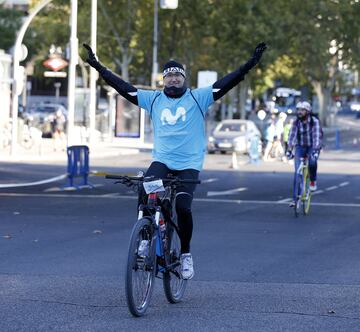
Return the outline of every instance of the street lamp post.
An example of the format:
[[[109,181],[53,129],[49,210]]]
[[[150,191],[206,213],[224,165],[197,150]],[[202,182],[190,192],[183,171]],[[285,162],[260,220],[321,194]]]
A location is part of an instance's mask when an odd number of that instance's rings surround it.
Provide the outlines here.
[[[158,73],[158,61],[157,57],[158,49],[158,2],[159,0],[154,0],[154,21],[153,42],[153,62],[151,80],[151,85],[152,89],[156,89],[156,81]],[[160,4],[161,8],[164,9],[176,9],[178,6],[178,0],[160,0]]]
[[[75,97],[76,75],[76,67],[78,60],[78,50],[77,27],[77,14],[78,4],[77,0],[71,0],[71,10],[70,25],[71,29],[70,40],[70,58],[69,65],[68,88],[68,114],[67,137],[67,146],[69,146],[73,143],[74,137],[74,125],[75,103]]]
[[[156,80],[158,72],[157,51],[158,53],[158,0],[154,0],[154,21],[153,42],[153,62],[152,71],[151,82],[151,86],[154,90],[156,87]]]

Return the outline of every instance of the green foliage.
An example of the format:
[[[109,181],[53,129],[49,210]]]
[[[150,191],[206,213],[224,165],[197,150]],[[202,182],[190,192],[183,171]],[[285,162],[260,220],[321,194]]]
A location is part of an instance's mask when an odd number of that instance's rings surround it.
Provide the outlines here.
[[[295,57],[292,58],[287,55],[283,55],[278,57],[275,61],[268,66],[263,76],[264,85],[268,88],[275,88],[275,81],[281,81],[283,86],[289,86],[294,88],[299,89],[306,84],[306,78],[302,72],[299,59]]]
[[[8,50],[15,44],[16,34],[19,29],[21,25],[21,18],[23,15],[23,13],[14,9],[9,9],[0,7],[0,49]]]
[[[341,18],[340,35],[342,36],[340,40],[341,42],[341,49],[343,53],[343,57],[346,62],[352,67],[357,68],[358,71],[360,71],[360,19],[359,21],[360,13],[360,2],[357,0],[353,0],[349,1],[341,2]]]
[[[191,85],[196,85],[196,73],[200,70],[216,70],[220,77],[233,70],[248,60],[257,44],[263,40],[269,45],[259,65],[246,78],[257,93],[261,93],[273,85],[274,80],[279,80],[294,87],[302,86],[312,81],[322,82],[326,85],[336,64],[335,60],[354,68],[359,68],[360,58],[360,2],[356,0],[276,0],[272,1],[254,0],[179,0],[179,7],[175,10],[164,10],[159,8],[159,28],[158,59],[160,72],[164,63],[172,58],[187,65]],[[125,61],[129,62],[128,66],[131,82],[135,84],[149,84],[152,68],[153,26],[154,0],[98,0],[97,55],[106,66],[120,74]],[[30,53],[29,59],[35,59],[38,67],[47,56],[50,45],[54,44],[65,50],[69,39],[70,0],[54,0],[34,18],[23,42],[28,46]],[[83,42],[90,42],[91,0],[78,0],[78,35],[80,56],[84,59],[85,53],[81,46]],[[2,47],[6,49],[12,46],[16,29],[15,19],[2,9],[0,19],[8,24],[1,24],[1,38]],[[335,56],[329,53],[330,41],[336,41],[337,51]]]
[[[190,0],[180,0],[178,9],[174,10],[159,10],[159,57],[160,71],[165,63],[170,59],[174,59],[185,64],[190,81],[194,85],[196,82],[197,71],[203,69],[209,69],[209,65],[211,61],[208,55],[212,46],[213,39],[211,38],[209,22],[208,18],[212,8],[207,0],[192,1]]]
[[[29,53],[27,61],[34,61],[35,64],[34,69],[34,76],[42,77],[45,68],[42,64],[48,57],[50,48],[52,44],[62,49],[64,55],[69,40],[70,28],[68,24],[70,15],[70,6],[69,1],[63,0],[54,0],[39,12],[32,21],[24,37],[23,43],[28,47]]]

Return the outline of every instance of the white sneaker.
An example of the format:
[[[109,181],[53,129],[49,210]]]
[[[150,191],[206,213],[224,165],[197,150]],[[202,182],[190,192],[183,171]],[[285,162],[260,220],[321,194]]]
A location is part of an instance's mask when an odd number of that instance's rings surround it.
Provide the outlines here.
[[[312,192],[317,190],[317,185],[316,181],[311,181],[309,187],[310,191],[312,191]]]
[[[188,280],[188,279],[192,279],[194,275],[193,262],[192,255],[189,253],[185,253],[187,254],[182,254],[180,257],[181,271],[181,275],[183,279]]]

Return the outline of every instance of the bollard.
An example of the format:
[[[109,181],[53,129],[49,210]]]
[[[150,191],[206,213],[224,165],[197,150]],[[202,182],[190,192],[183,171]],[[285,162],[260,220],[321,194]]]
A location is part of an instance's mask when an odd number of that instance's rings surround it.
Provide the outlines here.
[[[336,129],[335,136],[335,149],[340,149],[340,130],[338,129]]]
[[[67,151],[68,161],[67,170],[69,182],[69,186],[78,188],[78,186],[74,186],[74,179],[77,177],[82,177],[83,181],[82,185],[93,187],[92,185],[88,183],[89,167],[89,150],[88,146],[84,145],[79,145],[75,146],[68,146]]]
[[[238,169],[238,165],[237,154],[234,150],[232,153],[232,161],[231,168],[236,169]]]

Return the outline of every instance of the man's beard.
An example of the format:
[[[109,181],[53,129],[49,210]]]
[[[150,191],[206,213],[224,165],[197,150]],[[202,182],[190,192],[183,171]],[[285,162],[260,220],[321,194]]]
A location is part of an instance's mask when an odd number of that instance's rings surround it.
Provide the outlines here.
[[[308,114],[301,115],[297,114],[297,118],[300,120],[305,120],[306,119]]]
[[[183,86],[178,88],[178,87],[173,86],[167,87],[164,88],[164,93],[169,97],[174,98],[178,98],[182,96],[186,91],[187,88],[185,84]]]

